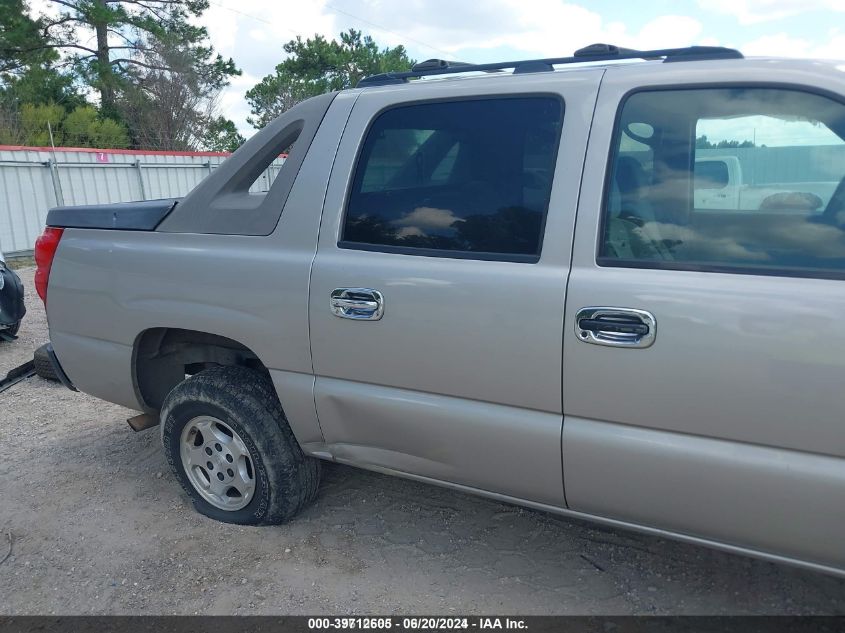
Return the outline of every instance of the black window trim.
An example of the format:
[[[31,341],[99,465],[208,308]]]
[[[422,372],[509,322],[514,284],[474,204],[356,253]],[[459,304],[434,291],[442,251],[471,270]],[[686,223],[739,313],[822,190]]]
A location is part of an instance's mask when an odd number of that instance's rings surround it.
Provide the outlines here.
[[[615,268],[661,270],[680,272],[715,273],[773,277],[824,279],[825,280],[845,280],[845,271],[838,271],[804,268],[742,266],[726,264],[698,264],[694,262],[677,262],[624,259],[599,256],[605,232],[609,199],[612,183],[613,167],[617,158],[619,144],[615,143],[620,132],[621,116],[628,99],[636,94],[647,92],[743,88],[786,90],[808,94],[827,98],[845,107],[845,98],[841,95],[818,87],[782,82],[775,82],[733,81],[735,82],[718,82],[671,84],[661,84],[649,86],[641,86],[630,90],[623,95],[617,107],[611,139],[611,147],[608,154],[602,199],[599,215],[599,224],[594,251],[596,265],[602,268]]]
[[[566,117],[566,101],[561,94],[553,92],[523,92],[518,93],[495,93],[427,99],[416,99],[390,104],[377,111],[370,119],[356,152],[354,167],[345,192],[343,210],[340,223],[340,231],[337,247],[341,249],[388,253],[415,256],[484,261],[496,261],[535,264],[539,262],[542,256],[547,219],[551,204],[551,196],[554,186],[560,152],[562,135]],[[508,99],[524,99],[534,97],[553,98],[560,102],[561,110],[560,126],[555,144],[552,179],[549,192],[549,202],[541,221],[537,254],[513,254],[492,252],[448,250],[388,245],[343,240],[350,199],[361,165],[361,159],[364,147],[374,124],[383,113],[396,109],[411,106],[438,103],[453,103],[465,101],[498,101]]]

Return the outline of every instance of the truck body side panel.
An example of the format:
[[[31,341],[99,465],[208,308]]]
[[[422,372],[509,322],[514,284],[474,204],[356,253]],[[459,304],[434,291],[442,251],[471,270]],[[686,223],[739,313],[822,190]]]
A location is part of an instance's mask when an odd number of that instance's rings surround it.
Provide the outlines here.
[[[275,232],[269,236],[230,235],[66,229],[57,252],[49,282],[47,309],[55,351],[70,379],[82,391],[131,408],[141,408],[133,383],[132,351],[140,334],[150,328],[179,328],[229,337],[253,351],[270,371],[279,390],[285,390],[286,376],[305,376],[306,382],[313,380],[308,331],[308,277],[315,250],[323,199],[313,193],[326,189],[333,157],[357,92],[337,95],[300,169]],[[309,419],[291,421],[310,441],[319,435],[312,399]],[[308,407],[290,404],[288,408],[307,416]],[[300,386],[303,378],[291,379]]]

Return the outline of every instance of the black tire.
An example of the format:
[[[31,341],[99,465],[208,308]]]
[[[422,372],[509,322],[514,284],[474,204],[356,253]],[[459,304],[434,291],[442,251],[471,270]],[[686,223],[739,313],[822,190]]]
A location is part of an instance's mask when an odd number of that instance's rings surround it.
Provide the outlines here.
[[[216,367],[201,372],[177,385],[166,397],[161,411],[162,439],[166,458],[172,470],[200,513],[219,521],[244,525],[272,525],[286,522],[316,497],[320,472],[319,460],[307,456],[303,453],[288,424],[272,383],[262,374],[244,367]],[[180,443],[183,430],[190,420],[202,415],[215,417],[231,427],[247,445],[254,468],[255,492],[250,504],[238,510],[227,510],[216,507],[203,498],[194,487],[185,471],[180,454]]]
[[[13,341],[17,338],[17,334],[21,325],[21,321],[19,321],[8,327],[0,327],[0,333],[4,336],[0,337],[0,341],[6,340],[7,341]]]
[[[59,378],[55,372],[51,361],[47,351],[47,345],[45,344],[38,348],[34,353],[34,368],[38,376],[45,379],[53,381],[59,381]]]

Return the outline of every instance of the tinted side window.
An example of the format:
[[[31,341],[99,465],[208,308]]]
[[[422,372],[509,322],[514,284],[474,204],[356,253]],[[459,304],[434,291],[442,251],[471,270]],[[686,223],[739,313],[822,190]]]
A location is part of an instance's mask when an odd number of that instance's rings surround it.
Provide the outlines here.
[[[845,276],[845,105],[828,98],[795,90],[759,88],[730,88],[638,92],[627,99],[620,113],[603,220],[599,264],[813,276]]]
[[[347,207],[340,246],[356,248],[366,245],[383,250],[420,249],[419,254],[536,258],[540,250],[545,215],[547,211],[563,115],[563,103],[556,97],[523,97],[426,103],[395,108],[380,114],[373,123],[362,146]]]

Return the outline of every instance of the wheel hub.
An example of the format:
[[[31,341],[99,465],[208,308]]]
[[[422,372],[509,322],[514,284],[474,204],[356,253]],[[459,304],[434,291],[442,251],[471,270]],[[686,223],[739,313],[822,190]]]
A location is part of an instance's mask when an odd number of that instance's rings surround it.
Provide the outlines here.
[[[195,490],[207,501],[218,508],[229,511],[235,511],[247,506],[255,494],[255,471],[249,451],[242,439],[229,425],[212,416],[199,416],[188,421],[183,430],[180,443],[180,454],[184,471]]]

